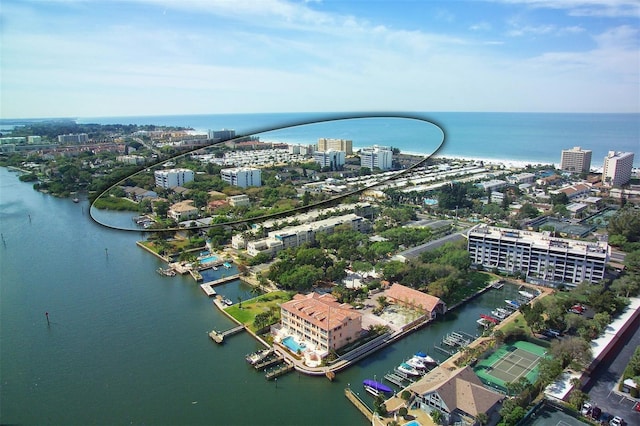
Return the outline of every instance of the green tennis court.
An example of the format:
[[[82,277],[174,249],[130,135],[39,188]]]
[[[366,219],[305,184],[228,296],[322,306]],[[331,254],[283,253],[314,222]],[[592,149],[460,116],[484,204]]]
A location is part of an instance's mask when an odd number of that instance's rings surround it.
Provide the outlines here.
[[[507,392],[507,384],[517,382],[521,377],[525,377],[530,383],[534,383],[537,378],[538,372],[538,365],[540,361],[546,354],[545,348],[536,345],[529,342],[521,341],[508,345],[504,345],[496,350],[491,356],[479,362],[474,369],[479,378],[485,383],[504,392]]]

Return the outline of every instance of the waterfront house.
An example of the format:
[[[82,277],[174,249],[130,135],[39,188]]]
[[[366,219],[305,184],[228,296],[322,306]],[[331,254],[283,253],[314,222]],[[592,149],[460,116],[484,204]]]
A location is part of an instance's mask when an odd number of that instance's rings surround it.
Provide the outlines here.
[[[439,410],[445,420],[444,424],[459,423],[465,425],[475,425],[478,414],[486,413],[489,419],[489,424],[495,424],[504,395],[486,388],[470,366],[452,370],[442,366],[438,366],[418,381],[407,388],[412,393],[409,401],[396,406],[386,407],[391,411],[396,411],[401,405],[408,404],[411,409],[418,409],[430,414],[435,410]]]
[[[432,319],[439,315],[444,314],[447,310],[446,305],[440,298],[433,296],[397,283],[395,283],[384,293],[389,302],[413,308],[422,311],[427,317],[427,319]]]
[[[193,205],[194,201],[192,200],[186,200],[173,204],[168,211],[168,216],[175,220],[177,222],[195,218],[198,216],[198,209]]]
[[[330,350],[336,350],[357,339],[362,331],[362,314],[346,303],[339,303],[335,297],[330,294],[319,294],[314,292],[306,295],[296,294],[293,299],[281,305],[281,328],[280,333],[284,335],[293,336],[296,340],[308,343],[321,358],[327,356]]]

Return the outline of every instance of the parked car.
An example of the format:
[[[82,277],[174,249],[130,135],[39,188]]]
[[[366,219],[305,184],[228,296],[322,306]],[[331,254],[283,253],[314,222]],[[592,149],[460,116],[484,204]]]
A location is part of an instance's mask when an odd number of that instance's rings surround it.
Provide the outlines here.
[[[616,416],[611,419],[609,425],[611,426],[622,426],[624,425],[624,421],[620,416]]]
[[[601,415],[599,420],[601,425],[606,426],[610,426],[610,420],[614,417],[610,414],[605,412],[604,411]]]
[[[584,402],[583,406],[582,404],[581,413],[582,415],[586,416],[590,414],[593,408],[592,404],[589,402]]]
[[[599,407],[595,406],[592,409],[591,415],[592,419],[597,420],[599,419],[602,413],[601,409]]]

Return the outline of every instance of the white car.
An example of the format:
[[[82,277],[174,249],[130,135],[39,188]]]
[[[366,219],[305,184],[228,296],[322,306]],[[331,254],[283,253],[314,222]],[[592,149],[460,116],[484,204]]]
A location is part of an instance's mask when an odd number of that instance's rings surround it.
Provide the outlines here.
[[[585,416],[589,414],[591,414],[590,413],[592,409],[592,404],[589,402],[584,402],[581,409],[581,414]]]
[[[614,418],[610,420],[610,426],[620,426],[624,425],[624,420],[619,416],[615,416]]]

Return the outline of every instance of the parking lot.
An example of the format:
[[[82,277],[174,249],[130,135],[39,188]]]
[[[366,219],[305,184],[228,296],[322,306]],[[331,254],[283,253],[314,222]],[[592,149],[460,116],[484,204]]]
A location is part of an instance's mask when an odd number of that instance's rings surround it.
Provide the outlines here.
[[[597,406],[601,408],[603,413],[622,417],[627,425],[634,426],[640,426],[640,412],[634,411],[635,399],[630,398],[628,394],[622,394],[617,391],[617,383],[633,353],[640,344],[640,319],[636,319],[635,323],[629,329],[627,334],[601,363],[592,376],[590,380],[582,390],[589,394],[590,400]]]

